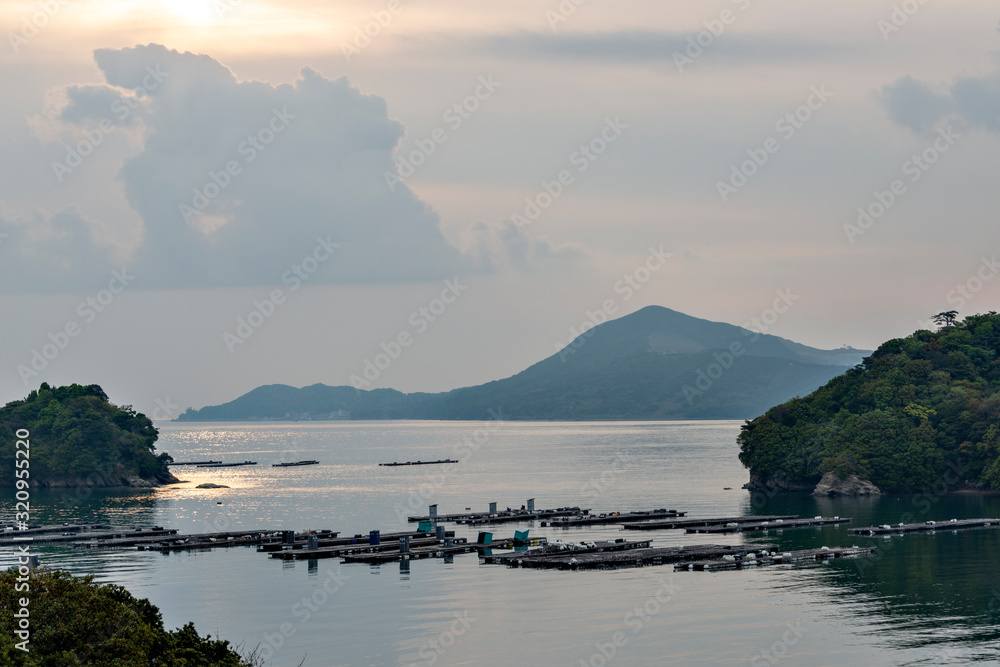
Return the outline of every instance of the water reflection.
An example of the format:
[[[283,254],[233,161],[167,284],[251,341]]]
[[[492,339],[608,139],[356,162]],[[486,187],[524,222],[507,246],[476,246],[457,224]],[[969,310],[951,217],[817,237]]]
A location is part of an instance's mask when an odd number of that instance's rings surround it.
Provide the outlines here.
[[[874,546],[875,557],[837,562],[814,570],[819,579],[830,586],[829,594],[845,613],[856,616],[868,628],[862,632],[895,648],[922,648],[958,645],[967,648],[1000,641],[1000,530],[994,528],[948,530],[946,523],[937,532],[872,537],[849,534],[847,528],[932,520],[945,523],[950,518],[1000,517],[1000,497],[980,495],[941,496],[925,506],[926,496],[886,496],[871,498],[814,498],[806,495],[788,494],[770,498],[760,513],[844,516],[855,518],[850,525],[746,534],[748,543],[776,543],[781,550],[813,548],[819,544],[830,546]]]

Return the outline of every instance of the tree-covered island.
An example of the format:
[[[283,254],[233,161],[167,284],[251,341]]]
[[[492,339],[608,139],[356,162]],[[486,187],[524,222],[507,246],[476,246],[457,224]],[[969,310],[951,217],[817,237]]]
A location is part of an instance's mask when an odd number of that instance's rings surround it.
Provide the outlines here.
[[[890,493],[931,489],[948,479],[950,489],[1000,489],[1000,316],[993,312],[958,320],[952,310],[934,318],[943,327],[935,332],[921,330],[908,337],[887,341],[859,365],[807,396],[788,401],[745,423],[739,436],[740,460],[751,472],[750,488],[775,487],[792,490],[811,490],[826,473],[832,472],[842,479],[854,474]]]
[[[34,486],[132,486],[147,487],[179,481],[170,474],[166,464],[173,459],[166,453],[154,454],[158,431],[149,418],[127,406],[114,406],[100,386],[75,384],[54,388],[44,383],[24,399],[11,402],[0,409],[0,485],[9,486],[15,483],[15,458],[19,431],[30,433],[30,483]]]

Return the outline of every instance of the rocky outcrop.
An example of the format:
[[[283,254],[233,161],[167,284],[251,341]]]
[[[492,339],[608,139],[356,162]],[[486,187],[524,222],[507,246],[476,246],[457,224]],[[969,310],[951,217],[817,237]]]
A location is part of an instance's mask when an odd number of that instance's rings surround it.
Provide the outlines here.
[[[83,487],[96,488],[113,488],[120,487],[143,488],[155,488],[165,484],[176,484],[182,481],[168,472],[148,478],[127,474],[120,472],[108,475],[96,472],[86,476],[66,475],[57,475],[40,479],[32,479],[32,486],[46,488],[79,488]]]
[[[225,485],[219,485],[212,483],[203,483],[194,488],[205,489],[218,489],[231,488]]]
[[[842,496],[861,496],[882,495],[880,489],[870,481],[861,479],[856,475],[850,475],[844,479],[840,479],[835,472],[831,471],[824,475],[811,494],[819,497]]]

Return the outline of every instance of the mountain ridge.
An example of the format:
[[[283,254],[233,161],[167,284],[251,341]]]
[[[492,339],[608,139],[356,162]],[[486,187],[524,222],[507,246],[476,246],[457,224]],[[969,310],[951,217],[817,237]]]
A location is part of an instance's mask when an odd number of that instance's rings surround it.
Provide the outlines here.
[[[751,418],[775,404],[811,391],[861,361],[868,351],[851,349],[822,350],[734,325],[700,319],[660,306],[649,306],[631,314],[598,325],[581,334],[560,351],[507,378],[438,393],[417,392],[408,394],[392,389],[367,390],[348,386],[329,386],[321,383],[299,388],[281,384],[261,386],[228,403],[185,412],[178,421],[345,418],[358,419],[485,419],[491,410],[501,410],[507,418],[519,420],[555,420]]]

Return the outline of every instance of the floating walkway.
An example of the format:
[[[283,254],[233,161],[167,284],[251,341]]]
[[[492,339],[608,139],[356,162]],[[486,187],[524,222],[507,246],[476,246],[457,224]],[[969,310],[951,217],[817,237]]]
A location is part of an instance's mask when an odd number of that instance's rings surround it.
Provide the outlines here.
[[[625,547],[617,550],[608,550],[592,552],[535,553],[531,551],[488,558],[484,558],[484,562],[503,564],[515,567],[569,570],[594,569],[607,569],[669,564],[712,559],[721,559],[725,556],[742,557],[754,551],[774,549],[772,545],[739,546],[729,545],[701,545],[648,548],[650,543],[648,541],[637,543],[624,543],[628,545],[645,545]]]
[[[875,547],[844,547],[830,548],[822,548],[780,553],[773,553],[767,549],[743,554],[731,554],[719,559],[715,559],[675,564],[675,570],[686,571],[702,571],[707,572],[742,569],[753,567],[829,560],[839,558],[851,558],[866,557],[875,553]]]
[[[8,539],[12,536],[21,537],[33,537],[39,535],[51,533],[62,533],[98,530],[109,528],[105,525],[101,524],[73,524],[65,523],[57,525],[33,525],[23,530],[18,530],[16,524],[4,524],[0,525],[0,544],[4,543]]]
[[[871,536],[925,532],[932,532],[940,530],[952,530],[989,527],[1000,527],[1000,519],[987,519],[974,519],[942,521],[929,521],[920,523],[874,526],[850,529],[850,534]]]
[[[177,529],[152,528],[154,529],[108,530],[97,532],[74,532],[68,531],[58,535],[53,533],[37,534],[32,536],[18,537],[18,533],[25,533],[31,531],[19,531],[3,534],[0,538],[0,545],[6,545],[29,541],[34,544],[121,539],[138,538],[145,538],[170,535],[178,533]]]
[[[715,525],[687,528],[685,533],[694,534],[702,533],[715,534],[734,533],[756,531],[779,530],[841,524],[850,522],[851,518],[831,517],[816,517],[812,519],[782,519],[770,520],[748,523],[741,523],[733,522],[723,525]]]
[[[549,527],[568,528],[584,526],[655,520],[670,517],[684,517],[687,512],[679,512],[675,510],[657,509],[658,510],[622,513],[618,512],[603,513],[595,515],[582,515],[558,518],[551,521],[541,523],[541,527]]]
[[[724,526],[731,524],[747,524],[766,521],[787,521],[799,518],[794,515],[770,515],[766,516],[748,516],[724,518],[684,519],[665,521],[647,522],[622,525],[625,530],[651,530],[684,529],[693,527]]]

